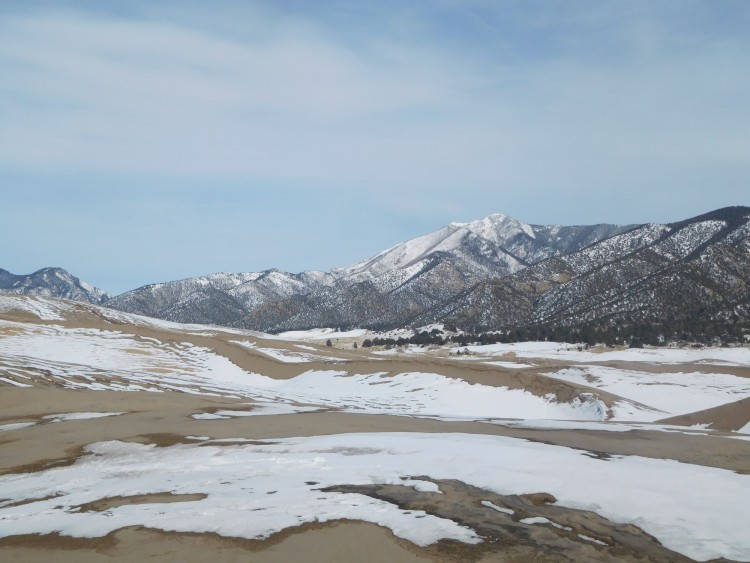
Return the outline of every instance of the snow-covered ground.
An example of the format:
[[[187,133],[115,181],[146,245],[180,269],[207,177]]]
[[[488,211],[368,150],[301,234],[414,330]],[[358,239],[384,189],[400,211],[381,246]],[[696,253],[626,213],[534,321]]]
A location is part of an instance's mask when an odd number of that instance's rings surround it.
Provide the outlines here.
[[[0,476],[0,536],[56,533],[75,536],[101,536],[125,526],[146,525],[157,529],[257,538],[306,522],[351,519],[376,523],[421,546],[447,537],[469,543],[481,541],[475,531],[452,521],[359,494],[324,492],[320,489],[337,485],[394,484],[438,494],[437,484],[412,477],[425,474],[433,479],[455,479],[498,494],[552,493],[560,506],[590,510],[616,522],[631,523],[653,535],[667,547],[699,560],[722,557],[750,561],[747,508],[750,503],[750,477],[739,472],[634,455],[591,456],[589,452],[502,436],[458,434],[377,433],[275,439],[267,443],[246,437],[187,436],[194,443],[162,447],[119,441],[100,441],[87,446],[85,455],[69,466]],[[365,331],[336,332],[331,329],[281,334],[276,340],[247,331],[171,323],[106,310],[98,316],[169,332],[168,342],[111,329],[65,327],[59,322],[92,306],[45,299],[0,295],[0,311],[22,311],[41,320],[34,323],[0,320],[0,384],[27,387],[38,383],[86,391],[102,390],[176,392],[240,398],[236,401],[204,403],[180,415],[207,434],[212,427],[243,428],[224,419],[264,416],[246,423],[274,424],[270,416],[286,424],[318,417],[295,414],[325,411],[434,418],[446,422],[472,420],[519,429],[585,431],[621,433],[644,430],[689,434],[736,445],[750,439],[750,422],[733,434],[712,431],[709,424],[684,427],[649,422],[750,398],[750,378],[738,376],[750,365],[750,348],[654,349],[578,351],[576,346],[546,342],[467,347],[473,355],[452,359],[474,360],[535,385],[535,392],[478,384],[432,372],[449,360],[429,359],[432,349],[417,347],[384,351],[379,359],[360,351],[345,362],[321,352],[317,340],[365,338]],[[44,415],[3,419],[0,431],[12,439],[60,431],[72,432],[103,417],[122,416],[123,427],[137,414],[122,403],[108,407],[96,403],[66,412],[57,406]],[[209,337],[222,331],[222,345],[240,345],[252,351],[243,369],[212,348],[181,341],[177,335]],[[100,511],[81,508],[94,500],[153,494],[153,502],[122,503]],[[538,390],[563,385],[555,380],[588,387],[565,403]],[[509,374],[506,370],[538,368],[546,359],[567,367],[543,368],[548,374]],[[252,371],[254,356],[259,366],[283,368],[285,380]],[[531,517],[520,522],[572,531],[549,518]],[[370,373],[382,365],[409,365],[405,373]],[[711,365],[700,369],[674,365],[664,374],[653,366],[663,363]],[[487,514],[514,512],[485,499]],[[601,398],[607,392],[620,398],[609,410]],[[638,362],[642,365],[602,365],[606,361]],[[596,545],[602,541],[584,533],[578,538]],[[311,346],[280,341],[294,338],[309,340]],[[312,362],[339,362],[324,371]],[[409,363],[389,361],[406,352]],[[192,495],[165,502],[162,495]],[[450,363],[451,373],[468,365]],[[628,436],[610,434],[615,441]]]
[[[727,374],[685,373],[664,373],[644,372],[592,365],[568,368],[546,375],[554,378],[581,384],[603,390],[649,407],[654,410],[644,409],[625,401],[618,402],[613,408],[613,420],[637,420],[646,422],[707,409],[740,400],[750,396],[750,379]]]
[[[329,339],[333,341],[340,339],[356,339],[361,340],[378,337],[383,338],[392,338],[396,339],[400,337],[407,338],[413,336],[415,331],[420,332],[426,331],[428,333],[434,329],[444,331],[444,325],[440,323],[434,323],[414,329],[408,328],[396,329],[380,332],[373,331],[366,329],[353,329],[345,331],[340,331],[333,328],[319,328],[300,331],[290,331],[282,332],[274,336],[274,338],[299,341],[324,341]]]
[[[173,390],[186,392],[231,393],[248,381],[248,374],[224,357],[189,343],[164,344],[155,339],[141,338],[116,331],[84,328],[67,328],[57,325],[33,325],[0,321],[0,330],[6,329],[0,340],[4,371],[16,377],[14,381],[23,384],[30,379],[29,370],[44,370],[48,376],[56,379],[66,387],[96,390],[158,391]]]
[[[494,365],[500,367],[511,369],[518,369],[529,368],[534,367],[534,364],[527,364],[518,362],[502,361],[491,361],[489,362],[484,362],[488,365]]]
[[[539,396],[523,390],[474,384],[436,374],[416,372],[387,376],[377,373],[348,375],[346,371],[310,370],[288,380],[279,380],[244,370],[210,349],[186,343],[165,344],[155,340],[114,331],[0,321],[6,333],[0,340],[6,382],[28,386],[32,380],[27,366],[34,366],[67,387],[87,389],[170,391],[238,396],[255,400],[305,404],[356,412],[381,413],[468,419],[503,418],[578,420],[604,420],[607,416],[606,406],[594,397],[583,394],[569,403],[559,403],[551,396]],[[646,422],[705,409],[750,397],[750,379],[727,374],[641,372],[594,365],[583,365],[550,373],[550,377],[603,390],[624,398],[613,407],[614,420]],[[248,341],[237,341],[256,351],[285,362],[332,361],[337,359],[314,354],[256,346]],[[726,357],[739,358],[741,349],[717,349]]]
[[[34,426],[38,423],[35,422],[24,422],[20,423],[12,423],[4,424],[0,425],[0,432],[8,431],[17,430]]]
[[[277,401],[267,402],[260,401],[247,404],[252,410],[218,410],[212,413],[203,413],[193,414],[192,418],[199,420],[205,420],[226,419],[251,416],[264,416],[284,414],[291,414],[303,412],[314,412],[320,410],[319,407],[314,407],[299,405],[294,405]]]
[[[699,363],[736,366],[750,366],[750,347],[717,348],[713,347],[697,348],[682,348],[660,347],[639,349],[635,348],[616,350],[601,348],[578,351],[578,346],[565,343],[547,342],[525,342],[521,343],[468,346],[468,350],[474,354],[482,356],[500,356],[511,353],[520,358],[558,359],[580,362],[596,362],[619,361],[673,364],[694,362]]]
[[[26,366],[33,365],[45,370],[66,387],[95,390],[108,389],[120,390],[175,391],[240,396],[262,401],[292,402],[356,412],[474,419],[479,418],[542,418],[600,420],[607,417],[606,407],[601,401],[586,395],[567,403],[558,403],[552,395],[542,397],[523,390],[472,384],[462,380],[429,373],[405,373],[390,377],[379,373],[350,375],[343,371],[308,371],[288,380],[278,380],[244,370],[209,349],[184,343],[166,345],[152,339],[137,338],[123,333],[93,329],[72,329],[54,325],[23,325],[1,321],[0,325],[23,329],[0,338],[0,352],[7,370],[22,382],[30,381]]]
[[[368,331],[364,329],[356,329],[345,331],[341,331],[331,328],[321,328],[319,329],[312,329],[304,331],[289,331],[280,333],[274,336],[280,339],[299,341],[324,341],[329,339],[346,338],[361,338],[368,334]]]
[[[750,500],[750,481],[747,476],[724,470],[636,456],[614,456],[607,460],[592,459],[585,452],[505,437],[452,434],[385,433],[381,434],[349,434],[277,440],[267,445],[178,445],[166,448],[114,441],[89,445],[89,454],[72,466],[0,478],[0,529],[0,536],[55,532],[80,537],[99,537],[121,527],[148,523],[148,527],[187,532],[213,532],[230,536],[256,538],[305,522],[350,518],[380,524],[420,546],[446,537],[470,543],[480,541],[474,531],[447,520],[361,495],[323,492],[320,488],[343,484],[391,483],[434,491],[434,485],[409,478],[413,475],[427,475],[435,479],[454,479],[501,494],[546,491],[558,498],[558,505],[594,511],[616,522],[631,522],[653,535],[667,547],[699,560],[721,557],[743,561],[750,557],[750,537],[747,533],[747,505]],[[166,494],[207,494],[202,500],[166,503],[126,504],[99,512],[79,510],[81,505],[103,498]],[[13,506],[17,501],[40,499]]]
[[[117,324],[122,323],[162,330],[207,336],[214,336],[219,332],[232,335],[273,338],[273,336],[255,331],[198,324],[183,324],[145,316],[124,312],[114,309],[86,304],[82,302],[26,295],[14,294],[0,292],[0,314],[11,314],[18,312],[29,314],[43,321],[63,321],[78,314],[84,315],[94,315],[105,321]]]
[[[18,312],[32,315],[41,320],[51,320],[55,321],[64,320],[63,314],[71,309],[65,301],[53,300],[29,296],[23,296],[5,293],[0,293],[0,312],[7,313]]]
[[[303,353],[284,349],[263,347],[257,347],[254,343],[247,341],[241,341],[233,340],[232,342],[267,356],[283,363],[303,363],[316,362],[339,363],[345,361],[339,358],[315,354]]]
[[[663,424],[608,421],[604,422],[594,421],[571,421],[546,419],[541,420],[524,419],[526,420],[487,420],[486,422],[510,428],[534,429],[543,430],[585,430],[605,432],[628,432],[634,430],[641,430],[671,432],[697,436],[710,436],[715,435],[709,424],[701,424],[688,427],[682,426]],[[728,437],[726,433],[720,432],[721,437]],[[728,436],[737,438],[740,436]],[[744,433],[740,430],[738,434]]]
[[[75,420],[87,420],[91,419],[115,416],[125,414],[125,412],[76,412],[72,413],[64,413],[48,415],[44,416],[43,419],[53,423],[56,422],[61,422]]]

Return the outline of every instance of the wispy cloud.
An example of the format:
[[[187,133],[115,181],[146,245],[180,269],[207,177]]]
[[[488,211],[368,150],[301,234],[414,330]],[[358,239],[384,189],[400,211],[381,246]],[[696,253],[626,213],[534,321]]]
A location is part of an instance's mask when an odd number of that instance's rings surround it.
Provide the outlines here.
[[[362,2],[164,2],[101,3],[71,0],[63,10],[58,2],[5,4],[0,12],[0,179],[8,190],[33,190],[34,197],[13,199],[14,218],[40,213],[63,230],[51,193],[60,188],[69,195],[65,221],[77,213],[139,220],[149,237],[168,240],[178,263],[195,248],[205,248],[205,259],[218,257],[207,233],[225,233],[233,241],[259,237],[274,224],[294,224],[276,248],[256,250],[254,266],[229,261],[247,255],[229,244],[217,260],[199,270],[342,265],[449,220],[469,220],[497,210],[533,222],[645,221],[677,219],[721,205],[746,204],[750,161],[750,36],[750,5],[741,1],[583,1],[559,2],[466,0]],[[115,251],[136,261],[140,252],[120,236],[107,239]],[[216,199],[233,202],[232,210],[211,215],[205,202]],[[284,214],[287,200],[302,202],[303,208]],[[350,236],[354,227],[367,235],[365,243]],[[69,246],[88,244],[84,231]],[[195,233],[183,225],[202,224],[203,233]],[[151,193],[170,193],[167,202]],[[319,229],[321,218],[331,232]]]
[[[428,111],[431,117],[451,109],[460,83],[454,70],[399,49],[383,48],[370,58],[345,48],[308,27],[287,25],[256,42],[229,41],[200,31],[157,22],[122,21],[66,14],[5,20],[0,48],[7,81],[2,93],[5,112],[0,142],[6,165],[27,164],[83,168],[155,171],[188,174],[197,172],[252,173],[266,176],[319,174],[337,162],[339,154],[361,144],[368,128],[378,129],[378,121],[392,122]]]
[[[599,60],[595,44],[583,45],[584,38],[596,39],[600,31],[570,39],[560,36],[548,52],[530,54],[518,38],[514,53],[505,38],[500,52],[467,44],[465,49],[445,48],[421,28],[413,40],[365,34],[356,47],[309,16],[283,19],[267,10],[247,12],[256,32],[245,38],[161,19],[128,19],[63,11],[6,17],[2,22],[0,60],[6,80],[0,94],[4,110],[0,132],[0,158],[5,166],[150,173],[247,175],[260,179],[309,180],[342,185],[356,183],[430,186],[456,184],[544,187],[556,179],[601,182],[614,175],[638,179],[631,169],[675,164],[738,167],[745,156],[748,76],[740,67],[749,46],[728,40],[691,37],[689,41],[638,13],[619,23],[593,8],[568,15],[570,29],[604,28],[621,42],[618,55]],[[526,14],[526,28],[543,29],[548,37],[567,29],[534,13]],[[492,27],[499,14],[469,13],[500,35],[512,35],[510,30]]]

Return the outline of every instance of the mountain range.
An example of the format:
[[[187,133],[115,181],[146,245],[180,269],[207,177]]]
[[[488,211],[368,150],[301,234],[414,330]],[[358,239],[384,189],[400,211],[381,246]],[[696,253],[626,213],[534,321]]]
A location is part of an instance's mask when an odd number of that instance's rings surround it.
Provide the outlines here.
[[[472,330],[503,330],[531,326],[622,325],[636,323],[690,321],[744,322],[750,320],[750,207],[728,207],[672,224],[566,226],[530,225],[498,213],[470,223],[452,223],[432,233],[394,245],[375,256],[344,268],[293,274],[273,269],[255,273],[222,273],[149,285],[112,297],[59,269],[48,268],[27,276],[15,276],[0,269],[0,290],[56,296],[102,304],[120,310],[178,322],[214,324],[274,332],[322,327],[358,327],[382,330],[441,322]]]

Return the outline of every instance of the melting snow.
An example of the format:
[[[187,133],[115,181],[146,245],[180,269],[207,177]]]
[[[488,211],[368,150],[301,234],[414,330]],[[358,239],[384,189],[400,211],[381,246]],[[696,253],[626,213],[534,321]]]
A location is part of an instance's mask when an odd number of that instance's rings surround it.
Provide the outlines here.
[[[666,347],[616,350],[604,349],[600,351],[585,350],[579,351],[577,346],[565,343],[547,342],[523,342],[521,343],[467,346],[472,353],[491,356],[513,353],[520,358],[543,358],[569,360],[579,362],[596,362],[619,361],[660,363],[670,364],[696,362],[707,364],[727,365],[727,361],[736,366],[750,366],[750,347],[722,348],[672,348]]]
[[[0,312],[4,313],[18,311],[31,314],[42,320],[65,320],[60,314],[66,310],[65,302],[41,299],[31,296],[0,293]]]
[[[288,380],[279,380],[245,371],[210,349],[183,343],[162,344],[140,340],[123,333],[90,329],[69,329],[58,326],[32,326],[3,322],[25,329],[24,334],[12,334],[0,339],[0,349],[5,365],[22,373],[29,364],[43,369],[59,382],[71,388],[130,390],[173,390],[192,393],[240,396],[266,402],[298,403],[357,412],[464,418],[536,418],[603,420],[607,415],[606,406],[595,398],[583,395],[570,403],[558,403],[553,396],[541,397],[523,390],[481,385],[428,373],[404,373],[392,377],[381,374],[361,374],[349,376],[340,371],[309,371]]]
[[[364,329],[355,329],[347,331],[338,331],[332,328],[320,328],[303,331],[292,331],[282,332],[275,336],[282,339],[289,340],[322,340],[340,338],[360,338],[366,335],[368,331]]]
[[[204,413],[191,415],[192,418],[205,420],[220,419],[226,419],[236,417],[261,416],[272,415],[292,414],[304,412],[314,412],[320,410],[318,407],[313,407],[287,404],[282,402],[271,402],[267,403],[251,403],[252,410],[219,410],[213,413]]]
[[[482,505],[493,509],[504,514],[512,515],[516,512],[513,510],[508,508],[500,507],[491,502],[492,501],[482,500],[481,503]]]
[[[505,368],[514,369],[518,369],[536,367],[532,364],[528,364],[511,362],[507,361],[492,361],[488,362],[483,362],[489,365],[493,365]]]
[[[649,410],[631,403],[619,402],[613,407],[614,420],[630,420],[653,421],[671,416],[690,413],[737,401],[750,396],[750,379],[727,374],[683,373],[663,373],[643,372],[598,366],[582,366],[578,368],[564,369],[547,375],[554,378],[595,387],[649,407],[654,410]]]
[[[0,425],[0,432],[16,430],[25,428],[33,426],[37,424],[36,422],[26,422],[24,423],[12,423]]]
[[[608,544],[597,539],[583,534],[577,534],[579,538],[580,538],[587,541],[598,544],[598,545],[607,546]]]
[[[81,420],[115,416],[126,414],[125,412],[80,412],[76,413],[67,413],[47,415],[42,418],[52,423],[75,420]]]
[[[341,363],[345,361],[335,357],[324,356],[305,353],[296,352],[284,349],[272,348],[264,348],[256,346],[254,343],[246,341],[231,341],[234,343],[253,350],[283,363],[291,363],[326,362]],[[316,349],[307,347],[312,350]]]
[[[65,535],[99,537],[124,526],[142,525],[167,530],[190,532],[213,532],[229,536],[259,538],[300,523],[345,518],[374,522],[421,546],[447,537],[470,543],[481,541],[474,532],[451,521],[416,511],[405,511],[392,504],[358,494],[326,493],[319,489],[343,484],[386,484],[415,486],[405,475],[427,475],[435,479],[456,479],[498,494],[515,494],[526,491],[546,491],[558,498],[558,505],[594,511],[616,522],[633,523],[659,539],[667,547],[695,559],[725,558],[741,560],[750,558],[750,536],[746,533],[747,506],[750,501],[750,477],[732,471],[627,455],[605,461],[588,457],[583,451],[504,437],[460,434],[372,433],[282,439],[266,445],[178,445],[166,448],[114,441],[89,445],[88,454],[71,465],[28,474],[0,476],[0,526],[0,536],[59,532]],[[76,506],[106,497],[164,493],[208,495],[204,500],[165,504],[122,505],[102,512],[80,512]],[[10,505],[27,499],[40,499],[27,504]]]

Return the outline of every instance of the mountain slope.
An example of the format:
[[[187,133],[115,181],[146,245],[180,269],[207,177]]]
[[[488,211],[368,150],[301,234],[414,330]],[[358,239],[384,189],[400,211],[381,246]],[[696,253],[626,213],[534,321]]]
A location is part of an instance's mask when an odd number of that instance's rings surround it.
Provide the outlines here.
[[[419,322],[437,320],[480,329],[496,329],[535,325],[560,326],[593,323],[614,325],[623,323],[750,320],[750,208],[734,206],[670,225],[644,225],[571,254],[547,260],[506,278],[482,282],[453,299],[441,304],[419,318]]]
[[[106,305],[116,309],[177,322],[214,324],[243,327],[248,324],[243,320],[253,309],[320,289],[333,279],[329,274],[318,272],[306,272],[299,274],[291,274],[273,269],[258,273],[219,273],[206,276],[144,286],[117,296],[107,301]]]
[[[0,268],[0,290],[13,293],[49,297],[56,297],[96,304],[100,304],[106,301],[109,297],[104,291],[89,284],[74,276],[62,268],[48,267],[27,275],[16,275]]]

